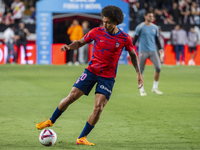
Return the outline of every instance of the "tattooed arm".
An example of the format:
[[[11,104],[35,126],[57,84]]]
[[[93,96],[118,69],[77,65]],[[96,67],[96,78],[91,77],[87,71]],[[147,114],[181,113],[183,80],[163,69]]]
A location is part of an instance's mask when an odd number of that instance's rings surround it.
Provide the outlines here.
[[[129,53],[131,60],[132,63],[135,69],[137,74],[137,78],[139,87],[140,89],[143,85],[143,81],[139,66],[139,64],[137,56],[134,50],[130,51]]]

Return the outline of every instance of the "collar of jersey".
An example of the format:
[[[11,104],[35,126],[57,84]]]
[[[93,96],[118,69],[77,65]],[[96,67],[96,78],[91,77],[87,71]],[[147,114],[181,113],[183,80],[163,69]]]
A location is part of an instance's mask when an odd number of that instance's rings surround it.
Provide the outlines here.
[[[104,27],[105,32],[109,34],[110,35],[117,35],[121,33],[121,30],[117,27],[119,30],[120,31],[115,34],[108,33],[105,29]]]

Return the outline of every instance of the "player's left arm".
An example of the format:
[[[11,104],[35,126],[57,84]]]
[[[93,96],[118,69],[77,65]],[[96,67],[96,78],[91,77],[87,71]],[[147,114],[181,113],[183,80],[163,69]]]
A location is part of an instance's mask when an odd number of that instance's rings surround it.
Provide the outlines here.
[[[139,63],[137,55],[135,52],[133,45],[132,40],[130,36],[127,36],[127,40],[125,46],[125,48],[129,53],[131,60],[132,63],[136,71],[137,75],[137,79],[139,87],[137,88],[140,89],[143,85],[143,80],[139,66]]]
[[[80,47],[81,47],[87,43],[85,41],[83,37],[81,40],[75,41],[69,45],[63,45],[60,50],[62,51],[60,52],[64,51],[69,50],[75,50],[79,48]]]
[[[160,58],[163,62],[164,56],[164,51],[161,47],[161,46],[158,36],[156,36],[155,39],[157,45],[159,50],[160,56]]]
[[[157,45],[159,50],[163,49],[161,47],[161,46],[158,36],[156,36],[155,39]]]
[[[24,32],[25,32],[27,36],[30,36],[30,31],[29,33],[28,29],[24,28]]]
[[[129,51],[129,56],[130,54],[131,61],[136,71],[137,75],[138,85],[139,85],[138,89],[140,89],[143,85],[143,81],[141,73],[139,66],[139,62],[136,54],[134,50],[134,49],[131,51]]]

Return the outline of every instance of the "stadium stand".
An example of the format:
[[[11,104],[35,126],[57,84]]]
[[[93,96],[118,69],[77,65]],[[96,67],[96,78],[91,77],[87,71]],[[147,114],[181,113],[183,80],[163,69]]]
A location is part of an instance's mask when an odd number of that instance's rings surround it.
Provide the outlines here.
[[[141,18],[139,23],[138,19],[139,15],[143,14],[145,11],[149,9],[154,10],[155,14],[155,19],[154,23],[161,27],[164,34],[166,38],[169,38],[169,32],[173,29],[175,24],[182,24],[186,27],[185,28],[188,32],[191,25],[196,25],[198,28],[200,25],[200,0],[188,0],[190,1],[182,0],[173,0],[169,1],[153,0],[124,0],[130,5],[129,8],[130,14],[129,18],[130,22],[129,29],[130,27],[130,34],[134,31],[136,26],[143,20]],[[22,0],[20,1],[24,3],[25,10],[23,13],[23,18],[21,19],[26,25],[26,26],[32,34],[35,34],[35,20],[31,18],[32,13],[30,8],[35,6],[35,5],[38,0]],[[6,16],[7,12],[13,12],[12,8],[11,7],[12,3],[16,1],[17,0],[0,0],[0,40],[2,40],[2,34],[1,34],[7,27],[7,25],[6,25],[2,22],[4,17]],[[176,16],[174,15],[176,12]]]
[[[128,34],[132,37],[134,37],[135,29],[136,26],[143,21],[143,15],[146,10],[153,10],[155,15],[155,19],[154,23],[159,26],[162,30],[162,35],[165,40],[165,45],[170,38],[171,32],[176,24],[182,24],[187,32],[188,32],[191,26],[195,26],[195,32],[200,36],[200,0],[125,0],[129,5],[129,30]],[[12,9],[12,4],[15,2],[22,2],[24,7],[25,7],[25,11],[23,11],[23,17],[19,20],[25,23],[25,27],[30,31],[31,35],[27,39],[29,43],[35,43],[36,39],[36,31],[35,8],[37,0],[0,0],[0,44],[4,43],[3,40],[3,33],[8,26],[9,22],[13,21],[7,17],[7,13],[11,12],[13,16],[14,13]],[[54,26],[53,27],[53,43],[67,43],[68,38],[66,34],[66,30],[71,20],[75,17],[79,19],[82,23],[82,20],[88,20],[90,24],[90,28],[96,27],[101,23],[100,14],[96,14],[91,17],[89,13],[87,16],[81,16],[80,14],[75,16],[72,15],[71,17],[65,14],[53,14],[53,22]],[[4,24],[6,19],[8,24]],[[15,23],[16,28],[19,26]],[[64,30],[59,32],[62,28]]]

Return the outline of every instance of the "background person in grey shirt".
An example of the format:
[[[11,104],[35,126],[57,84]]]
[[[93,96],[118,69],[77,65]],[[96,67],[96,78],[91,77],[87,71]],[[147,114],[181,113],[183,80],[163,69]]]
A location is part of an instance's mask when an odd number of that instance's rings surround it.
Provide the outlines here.
[[[171,44],[173,47],[173,51],[176,52],[177,38],[177,32],[180,28],[181,27],[177,24],[176,26],[175,24],[173,31],[172,29],[170,38]]]
[[[180,65],[179,58],[180,60],[180,52],[182,56],[182,65],[185,65],[185,61],[183,60],[185,60],[184,47],[184,46],[187,42],[187,32],[185,31],[183,26],[181,25],[180,24],[180,28],[177,32],[177,38],[176,53],[176,65]]]
[[[85,44],[85,45],[79,48],[79,54],[78,59],[80,63],[80,64],[84,64],[88,63],[88,44]],[[83,21],[82,23],[83,35],[86,35],[90,30],[91,29],[87,26],[89,26],[89,22],[87,21]]]
[[[145,67],[145,63],[148,58],[150,59],[153,64],[155,69],[154,73],[154,77],[153,86],[151,91],[155,93],[160,95],[163,94],[158,88],[159,81],[161,69],[161,65],[159,57],[157,53],[157,51],[156,44],[157,44],[159,51],[161,60],[162,59],[164,58],[164,52],[162,48],[161,47],[159,39],[159,34],[158,27],[154,24],[152,23],[154,19],[154,15],[152,11],[148,10],[150,11],[146,11],[144,16],[145,20],[145,21],[137,25],[136,29],[135,30],[135,36],[133,41],[133,45],[135,45],[136,42],[139,38],[139,55],[138,53],[140,64],[140,68],[142,76],[143,76],[144,71]],[[147,94],[144,89],[144,86],[142,86],[142,88],[140,90],[140,95],[142,96],[146,96]]]

